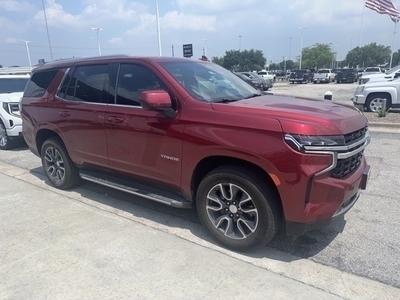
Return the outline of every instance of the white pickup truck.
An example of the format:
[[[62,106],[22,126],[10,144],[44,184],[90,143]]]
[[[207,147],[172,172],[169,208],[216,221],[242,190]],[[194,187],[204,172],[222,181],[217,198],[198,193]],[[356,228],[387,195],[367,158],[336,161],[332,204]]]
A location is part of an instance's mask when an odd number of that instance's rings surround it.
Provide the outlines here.
[[[314,75],[313,80],[314,84],[317,83],[326,82],[324,83],[329,83],[333,81],[334,81],[335,75],[332,71],[331,69],[319,69]]]
[[[262,71],[258,71],[257,74],[264,78],[273,80],[274,83],[276,79],[275,73],[274,75],[272,72],[265,70],[260,70]]]

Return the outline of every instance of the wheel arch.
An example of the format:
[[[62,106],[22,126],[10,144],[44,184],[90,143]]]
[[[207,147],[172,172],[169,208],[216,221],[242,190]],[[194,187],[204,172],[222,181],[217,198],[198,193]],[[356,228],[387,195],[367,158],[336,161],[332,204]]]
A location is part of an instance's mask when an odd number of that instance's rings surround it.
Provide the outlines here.
[[[366,99],[365,103],[365,107],[367,107],[368,106],[371,99],[373,99],[373,97],[379,95],[383,95],[387,96],[388,103],[387,104],[390,108],[393,102],[392,99],[396,99],[396,91],[392,90],[388,89],[390,90],[378,91],[376,91],[369,93]]]
[[[59,140],[63,145],[65,148],[65,145],[61,137],[55,132],[51,130],[47,129],[42,129],[38,131],[36,135],[36,146],[38,153],[39,156],[41,156],[41,150],[44,142],[48,139],[54,137],[58,138]]]
[[[195,203],[197,191],[199,185],[202,180],[208,173],[217,168],[223,166],[228,166],[228,165],[250,170],[262,181],[266,182],[266,183],[276,195],[277,203],[280,210],[281,215],[283,216],[283,208],[280,195],[278,190],[271,176],[263,169],[256,164],[248,161],[232,157],[220,156],[211,156],[203,159],[198,163],[194,170],[191,182],[191,190],[193,202]]]

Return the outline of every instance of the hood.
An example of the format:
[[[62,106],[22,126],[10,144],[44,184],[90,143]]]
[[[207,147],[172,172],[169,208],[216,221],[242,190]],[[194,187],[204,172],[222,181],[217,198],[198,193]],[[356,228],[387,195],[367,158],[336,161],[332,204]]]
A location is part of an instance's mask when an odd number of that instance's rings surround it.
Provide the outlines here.
[[[301,98],[279,95],[267,95],[263,96],[229,103],[212,103],[213,110],[240,114],[247,114],[260,117],[277,119],[280,123],[283,131],[287,133],[300,134],[325,135],[333,135],[346,134],[360,129],[366,126],[368,122],[366,118],[358,109],[353,106],[335,103],[328,100],[320,100]]]
[[[373,73],[375,74],[371,74],[364,76],[361,77],[364,78],[382,78],[386,76],[391,76],[385,73]]]
[[[0,101],[15,102],[19,102],[19,101],[22,97],[23,96],[23,92],[15,92],[11,93],[6,93],[0,94]]]
[[[399,78],[395,78],[394,80],[385,81],[387,80],[379,81],[370,81],[364,84],[365,89],[369,88],[380,87],[392,87],[396,88],[399,86],[400,82],[400,76]]]

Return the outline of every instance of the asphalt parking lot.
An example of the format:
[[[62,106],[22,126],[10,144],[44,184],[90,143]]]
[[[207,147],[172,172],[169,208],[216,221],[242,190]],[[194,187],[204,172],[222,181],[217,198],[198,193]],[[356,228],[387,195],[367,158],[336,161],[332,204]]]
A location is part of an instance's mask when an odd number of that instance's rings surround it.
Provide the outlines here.
[[[274,86],[270,91],[272,93],[302,97],[317,99],[323,99],[326,92],[332,92],[332,100],[335,102],[344,102],[353,105],[351,99],[354,95],[354,92],[358,84],[356,83],[342,83],[338,84],[334,83],[324,84],[326,83],[316,84],[311,83],[305,84],[290,84],[285,81],[277,81]]]

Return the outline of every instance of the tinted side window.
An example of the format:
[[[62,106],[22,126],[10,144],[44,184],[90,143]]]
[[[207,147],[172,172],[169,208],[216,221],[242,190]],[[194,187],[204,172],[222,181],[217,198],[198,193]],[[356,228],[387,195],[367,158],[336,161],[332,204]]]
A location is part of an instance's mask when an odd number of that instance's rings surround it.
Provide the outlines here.
[[[33,74],[25,89],[24,96],[25,97],[42,97],[44,94],[57,73],[58,73],[58,70],[47,70],[49,71],[45,71],[41,72],[41,71],[33,73]]]
[[[162,82],[151,70],[146,67],[140,65],[130,64],[121,64],[119,71],[118,77],[117,88],[117,94],[116,103],[126,105],[140,106],[139,99],[142,92],[148,90],[165,89],[165,88]]]
[[[105,83],[109,81],[108,65],[94,65],[90,66],[83,66],[79,67],[71,80],[70,86],[74,85],[76,77],[76,84],[75,95],[74,100],[89,102],[103,102],[103,91],[105,87]],[[66,93],[70,95],[70,92]]]
[[[106,92],[108,92],[109,80],[109,65],[91,65],[89,66],[80,66],[75,69],[75,71],[69,72],[65,77],[59,92],[58,96],[67,100],[83,101],[87,102],[102,103]]]

